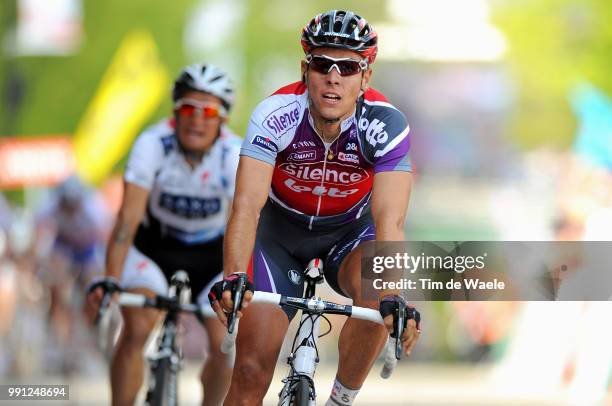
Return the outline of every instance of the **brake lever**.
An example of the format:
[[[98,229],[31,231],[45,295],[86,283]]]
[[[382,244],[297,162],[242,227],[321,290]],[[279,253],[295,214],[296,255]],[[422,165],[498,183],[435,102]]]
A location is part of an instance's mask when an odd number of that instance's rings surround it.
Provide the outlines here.
[[[402,344],[401,337],[403,333],[404,327],[404,321],[406,317],[406,309],[398,305],[396,316],[397,324],[394,325],[395,330],[396,334],[395,349],[395,356],[397,360],[401,360],[402,350]]]
[[[99,325],[100,321],[103,317],[110,303],[111,298],[112,294],[111,292],[105,292],[103,296],[99,307],[94,321],[94,325]]]
[[[228,333],[231,334],[233,333],[236,323],[237,318],[236,316],[239,309],[242,303],[242,300],[246,285],[246,280],[245,282],[246,275],[240,275],[236,285],[236,289],[233,300],[233,307],[232,311],[228,316]]]
[[[111,299],[113,294],[119,290],[120,293],[121,289],[116,289],[111,285],[106,282],[104,283],[108,288],[104,292],[99,308],[94,321],[94,325],[98,325],[105,313],[110,304]]]

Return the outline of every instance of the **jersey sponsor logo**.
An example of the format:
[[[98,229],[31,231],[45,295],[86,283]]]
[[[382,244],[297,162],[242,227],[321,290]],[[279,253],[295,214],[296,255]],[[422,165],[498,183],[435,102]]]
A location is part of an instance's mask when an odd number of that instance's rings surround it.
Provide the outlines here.
[[[338,157],[338,159],[347,162],[356,163],[358,164],[359,163],[359,159],[358,155],[350,153],[347,153],[339,152]]]
[[[370,121],[366,117],[361,117],[358,124],[360,129],[365,132],[365,138],[368,143],[374,147],[378,144],[384,144],[388,139],[388,134],[384,129],[387,124],[377,119]]]
[[[149,261],[147,260],[141,260],[136,264],[136,268],[138,272],[138,273],[142,274],[149,265]]]
[[[325,172],[321,163],[309,164],[283,163],[279,167],[281,170],[292,178],[299,180],[315,182],[322,182],[333,185],[347,186],[359,183],[369,178],[369,174],[365,169],[333,162],[329,162],[324,166]]]
[[[347,143],[345,148],[347,152],[348,151],[357,151],[358,149],[357,144],[353,142],[348,142],[350,143]]]
[[[359,190],[358,188],[345,190],[340,190],[334,187],[329,188],[325,186],[320,185],[313,187],[305,185],[298,185],[295,180],[291,179],[286,179],[284,183],[286,187],[287,187],[294,192],[299,193],[306,192],[310,192],[314,195],[319,196],[325,196],[339,198],[344,198],[358,192]]]
[[[315,142],[311,141],[299,141],[297,142],[292,144],[292,146],[294,149],[302,147],[315,147],[317,146]]]
[[[169,135],[161,138],[160,139],[161,142],[164,150],[164,155],[168,155],[170,151],[174,148],[175,144],[175,140],[174,135]]]
[[[277,139],[284,135],[288,130],[297,126],[299,117],[299,105],[297,101],[296,101],[277,109],[267,116],[261,124]]]
[[[314,150],[309,150],[311,151],[295,152],[291,153],[288,157],[288,160],[295,161],[308,161],[315,160],[316,158],[316,151]]]
[[[278,151],[278,147],[271,141],[269,137],[266,137],[256,134],[251,141],[251,144],[255,145],[263,149],[268,150],[272,152],[276,152]]]
[[[165,209],[178,216],[191,219],[202,219],[216,214],[221,211],[221,199],[217,197],[215,198],[203,198],[179,195],[174,195],[167,193],[161,193],[159,200],[160,207]]]
[[[302,281],[302,277],[300,273],[297,271],[292,269],[288,271],[288,276],[290,281],[295,285],[300,285]]]

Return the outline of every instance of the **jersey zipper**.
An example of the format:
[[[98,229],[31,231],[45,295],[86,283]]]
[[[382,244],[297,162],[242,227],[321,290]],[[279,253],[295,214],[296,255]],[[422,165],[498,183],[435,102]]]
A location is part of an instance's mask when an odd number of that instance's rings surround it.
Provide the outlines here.
[[[328,154],[331,147],[333,143],[337,141],[342,133],[341,130],[337,137],[329,144],[328,148],[322,138],[319,134],[315,128],[315,132],[321,141],[325,148],[324,155],[323,167],[323,171],[322,178],[320,186],[321,189],[320,194],[322,191],[324,186],[326,170],[327,160]],[[319,197],[317,207],[316,216],[319,216],[322,203],[322,199],[323,195],[319,194]],[[313,221],[315,216],[311,216],[309,224],[309,230],[312,230]]]
[[[322,178],[320,186],[322,191],[323,187],[325,178],[327,159],[327,155],[329,150],[330,147],[331,149],[331,143],[329,147],[325,147],[324,157]],[[317,207],[316,216],[319,216],[322,200],[322,194],[319,194],[318,204]],[[311,216],[311,219],[309,225],[309,231],[310,229],[311,231],[314,218],[314,216]]]

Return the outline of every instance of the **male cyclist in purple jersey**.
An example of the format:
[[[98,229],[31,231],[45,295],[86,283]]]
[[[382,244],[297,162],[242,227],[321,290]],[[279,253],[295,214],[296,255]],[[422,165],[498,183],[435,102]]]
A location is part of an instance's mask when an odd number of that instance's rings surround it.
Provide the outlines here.
[[[226,405],[255,405],[261,403],[270,384],[283,339],[295,312],[266,304],[249,304],[254,289],[294,296],[303,295],[304,278],[294,270],[304,269],[308,261],[315,257],[323,257],[326,281],[339,293],[352,298],[355,305],[379,309],[385,321],[385,327],[369,322],[350,319],[344,324],[339,341],[339,365],[329,405],[351,405],[393,327],[393,310],[406,305],[396,290],[381,291],[379,301],[362,297],[359,244],[365,240],[399,241],[404,239],[403,227],[408,205],[412,177],[408,152],[409,148],[408,127],[405,117],[378,92],[368,87],[377,50],[377,35],[367,21],[350,11],[333,10],[316,16],[303,30],[301,42],[306,56],[301,63],[302,81],[283,87],[259,104],[253,113],[241,152],[235,195],[224,245],[224,281],[215,284],[209,296],[221,322],[227,323],[226,313],[232,309],[231,292],[235,273],[247,272],[250,283],[242,307],[242,318],[237,343],[237,358]],[[412,317],[401,337],[405,351],[409,354],[419,337],[418,312],[411,308]]]

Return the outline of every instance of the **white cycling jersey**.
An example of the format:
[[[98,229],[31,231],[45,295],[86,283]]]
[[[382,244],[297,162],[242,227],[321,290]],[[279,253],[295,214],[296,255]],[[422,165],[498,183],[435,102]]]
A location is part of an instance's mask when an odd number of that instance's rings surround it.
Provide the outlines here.
[[[220,236],[224,233],[228,208],[234,193],[235,180],[240,148],[242,140],[226,127],[222,127],[220,136],[198,166],[191,168],[180,151],[175,136],[174,121],[170,119],[161,122],[145,130],[136,140],[130,154],[124,176],[125,181],[142,187],[150,191],[147,213],[137,233],[147,233],[147,237],[158,240],[170,238],[187,245],[204,243]]]

